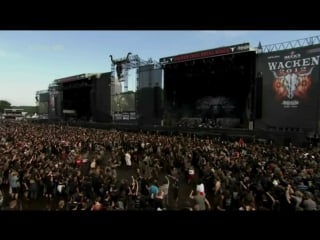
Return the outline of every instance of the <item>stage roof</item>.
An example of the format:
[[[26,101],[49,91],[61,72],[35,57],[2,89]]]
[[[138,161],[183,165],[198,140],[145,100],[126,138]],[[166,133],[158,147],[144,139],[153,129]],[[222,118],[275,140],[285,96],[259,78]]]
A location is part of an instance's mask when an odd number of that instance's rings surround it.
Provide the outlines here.
[[[226,46],[213,49],[205,50],[177,55],[168,57],[160,58],[159,62],[161,63],[159,64],[168,64],[180,62],[188,61],[206,58],[231,54],[250,51],[250,44],[248,43],[241,43],[243,44],[239,44],[230,46]]]
[[[57,79],[55,81],[56,83],[61,84],[65,83],[70,82],[86,79],[91,79],[91,77],[95,77],[99,78],[103,73],[84,73],[82,74],[76,75],[63,78]]]

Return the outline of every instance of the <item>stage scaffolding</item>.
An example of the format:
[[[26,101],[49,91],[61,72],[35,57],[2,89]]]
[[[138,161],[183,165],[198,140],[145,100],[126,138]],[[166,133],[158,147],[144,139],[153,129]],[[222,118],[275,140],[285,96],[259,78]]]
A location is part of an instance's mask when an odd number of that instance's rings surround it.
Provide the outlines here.
[[[296,48],[304,47],[314,45],[320,44],[320,35],[317,36],[314,36],[306,38],[278,43],[273,44],[263,45],[262,46],[261,41],[256,49],[256,50],[258,54],[264,53],[275,52],[275,51],[288,50]]]

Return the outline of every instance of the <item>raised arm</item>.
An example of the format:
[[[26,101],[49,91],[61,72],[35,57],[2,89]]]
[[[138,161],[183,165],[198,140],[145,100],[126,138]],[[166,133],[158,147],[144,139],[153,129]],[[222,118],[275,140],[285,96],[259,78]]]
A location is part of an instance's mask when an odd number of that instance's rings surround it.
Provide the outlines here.
[[[167,181],[168,186],[170,186],[170,181],[168,176],[165,176],[165,177]]]
[[[194,191],[192,189],[189,195],[189,198],[194,199],[193,193]]]
[[[211,205],[207,198],[204,199],[206,204],[207,204],[208,209],[211,209]]]
[[[285,194],[286,195],[286,199],[289,204],[291,204],[291,199],[292,197],[291,196],[293,192],[293,190],[290,184],[287,186],[287,188]]]
[[[138,195],[139,189],[139,185],[137,180],[135,180],[136,184],[136,193],[134,194]]]
[[[169,182],[169,179],[168,178],[171,178],[176,181],[178,179],[176,177],[169,175],[165,176],[168,177],[167,179]]]

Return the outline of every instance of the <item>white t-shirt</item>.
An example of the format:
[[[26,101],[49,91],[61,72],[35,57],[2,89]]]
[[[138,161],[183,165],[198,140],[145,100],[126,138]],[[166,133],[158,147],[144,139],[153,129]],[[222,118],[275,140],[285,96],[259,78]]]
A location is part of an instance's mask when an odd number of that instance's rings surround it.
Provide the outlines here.
[[[195,174],[194,169],[190,168],[188,171],[189,175],[194,175]]]
[[[62,191],[65,186],[62,184],[60,184],[57,186],[57,190],[60,194]]]
[[[96,161],[92,161],[90,164],[90,168],[94,169],[95,167],[96,169]]]
[[[131,159],[131,155],[128,153],[126,153],[125,156],[126,165],[129,166],[133,165],[132,164]]]
[[[196,191],[200,192],[201,193],[205,193],[205,191],[204,184],[202,183],[196,186]]]

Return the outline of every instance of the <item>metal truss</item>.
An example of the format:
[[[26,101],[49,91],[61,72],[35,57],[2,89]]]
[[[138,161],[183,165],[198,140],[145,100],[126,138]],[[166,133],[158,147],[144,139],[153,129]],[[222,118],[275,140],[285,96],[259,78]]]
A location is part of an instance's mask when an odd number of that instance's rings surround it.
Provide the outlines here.
[[[314,36],[302,39],[295,40],[284,42],[273,44],[266,45],[262,46],[260,42],[259,45],[257,48],[257,53],[266,53],[284,50],[286,50],[303,47],[319,44],[320,44],[320,35],[316,36]]]
[[[156,69],[156,67],[160,67],[160,64],[150,58],[148,60],[144,60],[140,58],[137,54],[135,55],[130,55],[132,54],[128,55],[128,61],[126,61],[125,62],[126,58],[123,58],[112,61],[111,66],[111,73],[112,79],[114,79],[116,75],[116,66],[118,62],[123,62],[124,74],[122,82],[124,82],[124,90],[127,91],[128,91],[128,82],[129,78],[128,71],[132,69],[139,69],[139,67],[146,65],[154,65]],[[140,84],[138,83],[137,83],[138,85]]]
[[[150,58],[146,60],[141,59],[138,55],[134,55],[130,53],[128,53],[127,57],[114,60],[110,54],[111,60],[111,93],[110,97],[111,107],[111,111],[112,115],[119,111],[122,112],[121,100],[128,91],[129,74],[129,70],[136,69],[136,75],[135,79],[136,83],[136,88],[134,92],[139,90],[141,85],[140,73],[141,67],[148,65],[155,69],[161,68],[160,64]],[[116,76],[118,75],[117,70],[119,64],[121,64],[121,68],[122,74],[120,79]],[[135,94],[135,107],[139,97]],[[121,84],[123,84],[124,89],[122,90]]]

